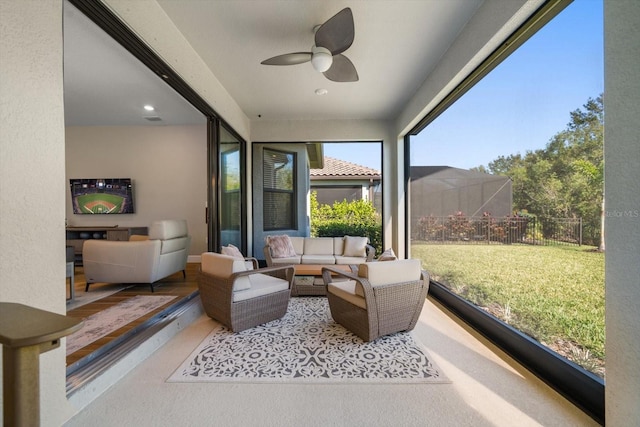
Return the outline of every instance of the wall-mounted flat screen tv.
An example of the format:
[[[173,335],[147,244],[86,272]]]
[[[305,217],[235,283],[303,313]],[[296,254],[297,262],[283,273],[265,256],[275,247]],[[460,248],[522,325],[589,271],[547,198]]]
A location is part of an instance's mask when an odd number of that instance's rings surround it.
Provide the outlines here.
[[[75,214],[129,214],[134,213],[134,204],[132,178],[105,178],[103,179],[71,179],[70,183],[73,212]]]

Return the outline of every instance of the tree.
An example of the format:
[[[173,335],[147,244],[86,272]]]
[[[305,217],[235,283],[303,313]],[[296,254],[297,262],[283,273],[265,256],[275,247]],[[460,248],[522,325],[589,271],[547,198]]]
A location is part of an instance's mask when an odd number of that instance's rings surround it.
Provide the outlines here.
[[[487,168],[491,173],[510,176],[512,181],[514,209],[523,210],[540,217],[579,217],[583,219],[585,241],[599,245],[600,250],[604,250],[604,172],[603,144],[604,112],[602,95],[594,99],[589,99],[583,108],[570,112],[571,119],[566,128],[553,136],[544,149],[527,152],[524,156],[517,154],[502,156],[489,163]]]
[[[602,252],[605,251],[605,242],[604,238],[605,234],[604,230],[605,220],[604,180],[604,161],[602,160],[598,166],[582,159],[579,159],[574,162],[574,167],[576,171],[586,177],[592,188],[602,189],[600,211],[600,241],[597,249]]]
[[[522,158],[520,154],[516,154],[514,155],[504,156],[500,156],[495,160],[488,164],[488,170],[491,174],[500,175],[507,175],[509,170],[510,171],[519,166],[522,162]]]

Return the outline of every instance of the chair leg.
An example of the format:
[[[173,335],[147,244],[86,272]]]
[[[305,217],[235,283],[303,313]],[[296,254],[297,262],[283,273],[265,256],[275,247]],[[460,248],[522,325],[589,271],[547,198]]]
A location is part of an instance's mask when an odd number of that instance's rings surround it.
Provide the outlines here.
[[[154,293],[154,290],[153,283],[150,283],[151,292]]]
[[[186,279],[186,269],[184,269],[182,270],[183,274],[183,279]]]
[[[86,292],[88,292],[90,283],[88,282],[86,282],[85,291]]]

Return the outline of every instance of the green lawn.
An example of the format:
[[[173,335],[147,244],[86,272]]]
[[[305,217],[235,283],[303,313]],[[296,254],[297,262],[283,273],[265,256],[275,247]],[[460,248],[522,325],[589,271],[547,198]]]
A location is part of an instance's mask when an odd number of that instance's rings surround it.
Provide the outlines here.
[[[602,375],[604,366],[605,321],[604,278],[604,254],[593,251],[593,247],[508,245],[439,245],[413,243],[411,257],[423,260],[423,267],[432,275],[433,279],[450,287],[453,291],[572,360],[597,374]]]

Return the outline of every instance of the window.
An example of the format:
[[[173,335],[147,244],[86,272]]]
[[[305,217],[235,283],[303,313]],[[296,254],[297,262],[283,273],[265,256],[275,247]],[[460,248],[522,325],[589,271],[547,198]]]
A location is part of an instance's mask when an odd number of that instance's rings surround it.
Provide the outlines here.
[[[603,136],[603,78],[602,1],[576,0],[501,63],[509,52],[496,51],[494,64],[483,64],[440,105],[429,113],[408,139],[410,157],[408,168],[410,199],[410,257],[421,259],[434,282],[429,293],[484,335],[595,418],[603,418],[605,357],[604,350],[604,254],[598,251],[602,198]],[[513,34],[512,41],[535,33],[536,20],[530,19],[530,28]],[[506,50],[516,44],[504,43]],[[547,10],[542,6],[538,18]]]
[[[294,179],[296,172],[296,157],[294,153],[265,149],[263,153],[263,208],[264,222],[263,226],[264,230],[275,230],[294,229],[296,226],[296,220],[295,188]]]

